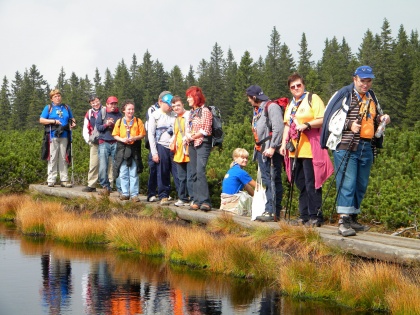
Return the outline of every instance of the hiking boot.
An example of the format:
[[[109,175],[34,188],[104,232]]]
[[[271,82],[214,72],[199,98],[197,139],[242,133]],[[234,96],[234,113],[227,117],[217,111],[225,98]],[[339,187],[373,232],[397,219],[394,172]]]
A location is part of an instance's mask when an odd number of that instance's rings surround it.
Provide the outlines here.
[[[206,211],[206,212],[211,210],[211,206],[207,204],[203,204],[200,206],[200,210]]]
[[[135,197],[131,197],[131,201],[134,202],[140,202],[141,201],[139,197],[137,196]]]
[[[81,190],[83,191],[81,192],[96,192],[96,188],[87,186]]]
[[[180,207],[185,206],[189,206],[189,203],[187,202],[185,202],[180,199],[178,199],[178,201],[174,203],[175,206]]]
[[[99,195],[104,196],[109,196],[111,192],[111,190],[109,188],[105,187],[101,189],[98,192]]]
[[[274,217],[272,213],[265,211],[267,212],[264,212],[261,216],[257,216],[257,220],[265,222],[269,222],[274,221]]]
[[[306,227],[321,227],[322,223],[320,220],[316,219],[309,219],[311,220],[307,221],[304,223],[302,224]]]
[[[356,231],[351,227],[351,220],[350,216],[343,216],[339,219],[339,223],[338,234],[339,234],[345,237],[350,236],[354,236],[356,235]]]
[[[48,187],[54,187],[55,183],[48,183]]]
[[[152,196],[148,198],[147,199],[148,202],[153,202],[157,201],[157,200],[156,196]]]
[[[164,206],[169,205],[170,203],[168,198],[162,198],[159,203],[159,205]]]
[[[70,188],[74,187],[73,186],[71,183],[67,181],[63,181],[62,183],[61,181],[61,187]]]
[[[129,196],[124,195],[120,195],[119,198],[119,200],[123,201],[131,199],[129,197]]]
[[[351,215],[350,216],[351,222],[350,224],[352,229],[354,229],[356,231],[367,231],[371,228],[368,226],[360,224],[357,220],[357,214],[353,214]]]

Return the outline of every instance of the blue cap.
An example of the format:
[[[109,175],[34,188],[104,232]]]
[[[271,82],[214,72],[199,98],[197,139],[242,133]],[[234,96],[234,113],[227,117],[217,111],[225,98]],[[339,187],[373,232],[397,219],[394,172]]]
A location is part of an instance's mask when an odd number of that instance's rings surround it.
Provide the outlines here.
[[[362,79],[368,78],[372,78],[371,79],[375,78],[372,68],[369,66],[361,66],[357,68],[353,75],[353,76],[357,76]]]
[[[265,95],[260,86],[256,85],[251,85],[253,86],[248,87],[246,91],[246,94],[249,96],[254,96],[258,99],[264,101],[268,100],[269,98],[269,97]]]
[[[172,94],[166,94],[162,97],[161,101],[165,103],[170,107],[172,107],[172,103],[171,103],[173,96]]]

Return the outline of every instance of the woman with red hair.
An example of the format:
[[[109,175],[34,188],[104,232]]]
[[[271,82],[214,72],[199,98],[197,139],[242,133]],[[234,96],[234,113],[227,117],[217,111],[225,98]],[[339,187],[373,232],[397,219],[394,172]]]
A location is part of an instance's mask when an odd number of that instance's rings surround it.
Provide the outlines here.
[[[191,174],[193,191],[193,201],[190,207],[191,210],[200,210],[207,211],[211,210],[211,205],[207,180],[206,177],[206,168],[212,145],[211,130],[212,132],[212,113],[205,105],[205,97],[201,89],[196,86],[191,86],[186,92],[188,105],[192,108],[187,129],[185,136],[184,142],[189,145],[189,150]]]

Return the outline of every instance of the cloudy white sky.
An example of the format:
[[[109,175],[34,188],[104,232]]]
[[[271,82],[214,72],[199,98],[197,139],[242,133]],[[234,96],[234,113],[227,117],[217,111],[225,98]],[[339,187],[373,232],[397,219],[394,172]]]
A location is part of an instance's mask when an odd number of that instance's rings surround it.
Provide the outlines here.
[[[409,35],[413,29],[420,31],[420,0],[355,0],[349,1],[333,0],[147,0],[0,0],[0,29],[2,48],[0,52],[0,79],[7,75],[9,82],[13,80],[16,71],[22,73],[34,63],[50,85],[55,85],[61,66],[69,77],[73,71],[80,77],[87,75],[92,79],[97,67],[103,78],[106,67],[113,73],[122,58],[129,67],[134,53],[140,63],[147,49],[154,60],[159,59],[167,71],[177,64],[186,73],[190,64],[196,69],[200,59],[209,59],[212,48],[217,41],[225,53],[231,48],[238,63],[247,49],[254,59],[266,55],[272,29],[275,25],[281,36],[280,41],[287,44],[296,60],[302,33],[305,32],[314,62],[321,58],[325,40],[336,36],[340,42],[344,36],[355,54],[368,28],[375,34],[380,32],[385,17],[390,22],[393,38],[397,36],[398,28],[402,24]]]

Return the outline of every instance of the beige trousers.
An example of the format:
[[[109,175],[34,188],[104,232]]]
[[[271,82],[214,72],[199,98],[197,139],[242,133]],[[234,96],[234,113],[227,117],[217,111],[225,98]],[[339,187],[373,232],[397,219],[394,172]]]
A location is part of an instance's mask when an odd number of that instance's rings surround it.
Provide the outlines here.
[[[69,181],[68,176],[68,167],[66,161],[66,150],[68,142],[68,138],[52,138],[50,145],[50,155],[48,163],[48,180],[47,178],[48,183],[56,183],[57,174],[59,174],[60,180],[62,182]]]
[[[95,144],[91,144],[90,147],[90,158],[89,163],[88,180],[88,186],[94,188],[95,188],[98,181],[99,168],[99,164],[98,149],[99,145]],[[108,175],[109,181],[111,184],[111,188],[112,186],[113,180],[112,163],[112,159],[110,156],[109,162]]]

